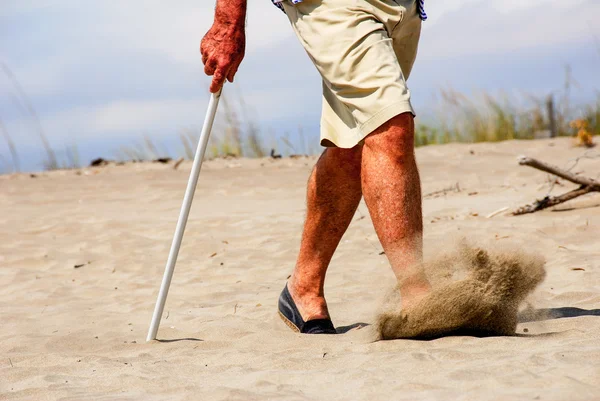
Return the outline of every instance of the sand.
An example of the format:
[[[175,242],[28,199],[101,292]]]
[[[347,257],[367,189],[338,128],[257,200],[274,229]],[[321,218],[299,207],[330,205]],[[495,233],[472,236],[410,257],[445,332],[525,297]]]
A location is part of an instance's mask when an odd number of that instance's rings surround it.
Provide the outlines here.
[[[524,301],[544,279],[546,275],[544,258],[540,254],[524,253],[519,246],[508,247],[495,244],[488,248],[473,245],[464,240],[456,244],[448,243],[440,245],[447,248],[445,254],[424,262],[421,266],[432,280],[432,291],[419,302],[407,308],[402,308],[400,303],[402,296],[397,286],[387,298],[374,326],[379,340],[408,339],[432,339],[450,335],[503,336],[515,335],[518,322],[518,314]]]
[[[158,342],[144,342],[191,164],[187,161],[176,170],[166,164],[138,164],[0,177],[0,399],[21,400],[267,400],[375,400],[451,399],[456,400],[600,400],[600,195],[589,195],[547,211],[516,217],[501,214],[488,219],[489,214],[501,208],[519,206],[547,194],[547,175],[516,163],[517,156],[523,154],[562,165],[583,152],[566,139],[470,145],[455,144],[420,148],[417,152],[423,182],[426,253],[433,256],[455,236],[501,245],[511,243],[526,253],[544,255],[546,278],[524,302],[528,309],[519,313],[515,336],[484,337],[457,335],[428,340],[377,341],[377,312],[394,280],[362,203],[333,260],[325,287],[333,322],[343,334],[336,336],[304,336],[290,331],[276,315],[277,298],[294,264],[303,219],[305,183],[315,158],[268,160],[214,160],[205,164],[160,329]],[[582,160],[574,170],[597,176],[600,161]],[[556,193],[574,188],[562,181]]]

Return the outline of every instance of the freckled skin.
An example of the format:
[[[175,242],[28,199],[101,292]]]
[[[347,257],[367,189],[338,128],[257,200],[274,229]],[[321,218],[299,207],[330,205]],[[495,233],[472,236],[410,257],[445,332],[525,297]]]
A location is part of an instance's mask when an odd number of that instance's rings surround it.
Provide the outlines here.
[[[200,50],[206,74],[213,77],[209,92],[215,93],[219,91],[226,79],[232,83],[245,53],[245,24],[247,0],[217,0],[214,23],[201,41]]]
[[[329,148],[323,152],[309,179],[307,193],[307,214],[302,236],[300,251],[294,271],[288,283],[289,290],[304,320],[329,317],[324,294],[324,284],[327,267],[363,196],[371,215],[376,232],[400,285],[403,308],[413,304],[430,292],[430,286],[420,266],[422,259],[422,221],[420,181],[414,153],[414,123],[412,113],[403,113],[391,119],[365,138],[364,142],[350,149]],[[245,46],[245,32],[246,0],[218,0],[213,25],[201,42],[201,52],[206,74],[214,77],[209,91],[218,93],[226,78],[231,82],[243,58]]]
[[[420,181],[414,150],[414,120],[411,113],[403,113],[391,119],[366,138],[363,152],[362,175],[362,191],[377,234],[400,285],[403,306],[407,306],[417,301],[431,289],[420,265],[422,261],[423,243],[422,203]]]
[[[420,266],[422,259],[422,219],[420,181],[414,153],[414,129],[413,118],[410,113],[404,113],[393,118],[369,135],[364,142],[351,149],[327,148],[317,163],[309,180],[307,194],[307,214],[300,251],[295,269],[288,283],[288,288],[304,319],[308,320],[327,317],[328,313],[323,288],[327,267],[363,196],[367,205],[377,234],[399,283],[403,309],[415,303],[430,291],[430,286]]]

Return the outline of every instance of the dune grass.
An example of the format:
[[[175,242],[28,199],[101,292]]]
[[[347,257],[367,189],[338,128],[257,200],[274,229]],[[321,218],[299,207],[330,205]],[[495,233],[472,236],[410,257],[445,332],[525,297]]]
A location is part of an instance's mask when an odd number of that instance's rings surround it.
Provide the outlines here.
[[[548,137],[552,120],[557,136],[576,136],[581,134],[579,127],[583,124],[591,136],[600,136],[600,90],[594,100],[585,105],[573,106],[570,101],[570,85],[568,77],[562,90],[554,94],[552,114],[548,108],[548,97],[537,97],[529,95],[511,96],[503,93],[495,94],[485,93],[470,95],[451,89],[440,89],[430,109],[430,116],[422,121],[418,119],[415,130],[415,146],[454,142],[492,142],[515,139],[530,139]],[[316,140],[318,133],[311,133],[309,142],[301,125],[293,135],[288,132],[275,137],[270,129],[259,126],[255,110],[244,101],[244,96],[238,90],[223,95],[220,108],[206,154],[206,158],[231,157],[264,157],[270,154],[297,155],[314,155],[323,151]],[[2,69],[14,88],[13,99],[15,104],[29,119],[46,153],[43,165],[46,170],[81,167],[81,162],[76,145],[57,153],[48,140],[36,111],[20,83],[6,64],[0,63]],[[193,159],[199,137],[199,129],[189,128],[178,132],[179,145],[173,154],[149,135],[142,135],[139,140],[114,152],[118,161],[145,161],[168,157]],[[4,124],[0,120],[0,128],[11,157],[11,162],[2,154],[0,159],[8,172],[20,170],[20,160],[16,146]],[[572,121],[579,121],[575,126]],[[266,146],[267,140],[272,145]]]
[[[430,123],[418,123],[416,127],[415,142],[417,146],[455,142],[493,142],[514,139],[532,139],[550,136],[550,114],[548,110],[548,99],[542,99],[531,96],[519,99],[507,95],[493,96],[487,93],[470,97],[453,90],[441,90],[439,102],[434,107],[434,117]],[[574,120],[586,120],[592,135],[600,135],[600,92],[596,101],[582,107],[573,107],[567,102],[554,103],[554,118],[557,137],[575,135],[576,131],[569,123]]]
[[[263,144],[264,135],[255,119],[251,117],[254,113],[239,94],[235,93],[230,96],[237,100],[234,104],[227,95],[223,94],[220,101],[221,104],[213,128],[205,157],[209,159],[221,157],[264,157],[269,153]],[[143,135],[141,140],[135,141],[131,144],[120,148],[116,153],[116,159],[120,161],[149,161],[169,157],[174,159],[183,158],[187,160],[193,160],[201,131],[197,128],[183,128],[178,133],[179,145],[177,150],[170,152],[163,146],[159,145],[157,140],[152,139],[149,135]]]
[[[30,121],[32,122],[46,153],[46,158],[43,162],[44,168],[47,170],[51,170],[60,168],[60,166],[55,153],[48,140],[36,110],[19,81],[10,68],[4,62],[0,62],[0,66],[5,75],[11,83],[17,95],[12,94],[16,106],[20,108],[24,113],[30,117]],[[8,133],[4,137],[9,138]],[[17,169],[17,165],[12,167]],[[12,145],[9,141],[9,147]]]
[[[0,129],[10,151],[12,160],[12,165],[9,169],[9,171],[16,172],[20,172],[20,162],[17,150],[15,145],[4,124],[0,118]]]

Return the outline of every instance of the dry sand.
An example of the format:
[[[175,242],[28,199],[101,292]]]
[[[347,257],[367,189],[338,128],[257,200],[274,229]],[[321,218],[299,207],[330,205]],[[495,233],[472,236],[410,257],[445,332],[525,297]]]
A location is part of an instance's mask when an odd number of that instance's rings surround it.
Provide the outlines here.
[[[525,300],[545,278],[545,260],[541,255],[523,252],[520,247],[508,247],[496,244],[487,247],[475,246],[464,240],[455,245],[449,243],[440,245],[450,247],[443,254],[422,264],[432,284],[432,291],[418,303],[406,309],[400,309],[401,294],[398,286],[385,300],[383,307],[374,326],[377,333],[377,339],[390,340],[402,338],[432,339],[450,335],[503,336],[515,335],[518,322],[518,314]]]
[[[292,332],[277,318],[276,301],[295,260],[304,213],[305,182],[315,159],[248,160],[216,160],[205,164],[159,333],[160,342],[144,343],[190,167],[186,162],[177,171],[166,165],[139,164],[37,174],[34,179],[27,174],[0,177],[0,399],[65,400],[260,400],[269,399],[302,400],[412,400],[419,399],[486,400],[600,400],[600,195],[588,195],[552,210],[519,217],[500,215],[490,219],[484,217],[499,208],[524,204],[546,194],[546,174],[516,164],[517,155],[524,154],[562,165],[583,151],[572,147],[568,139],[490,144],[430,146],[417,151],[423,181],[426,252],[443,247],[449,237],[461,236],[490,243],[514,242],[528,252],[540,253],[546,258],[547,277],[529,299],[532,308],[521,314],[515,336],[495,337],[450,336],[429,341],[399,340],[374,342],[377,308],[394,281],[363,203],[333,260],[325,287],[333,320],[344,334],[336,336],[304,336]],[[595,177],[600,161],[584,160],[574,169]],[[564,183],[554,191],[565,191],[573,186]],[[459,184],[460,191],[438,192]]]

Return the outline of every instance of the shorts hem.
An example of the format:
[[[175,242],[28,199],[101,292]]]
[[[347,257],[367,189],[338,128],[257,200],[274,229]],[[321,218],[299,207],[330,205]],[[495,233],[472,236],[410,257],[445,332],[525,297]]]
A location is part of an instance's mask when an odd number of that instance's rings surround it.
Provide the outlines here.
[[[360,143],[363,139],[382,125],[394,117],[403,113],[410,112],[414,117],[416,115],[412,106],[410,100],[403,100],[392,104],[382,109],[357,128],[351,129],[346,128],[345,132],[339,132],[333,124],[322,118],[321,123],[321,134],[320,145],[326,147],[331,147],[331,145],[342,148],[351,148]],[[333,132],[333,135],[324,135],[323,133],[328,131]]]
[[[359,129],[362,135],[361,140],[392,118],[402,113],[409,112],[414,116],[416,116],[410,100],[402,100],[384,108],[377,113],[360,126]]]

